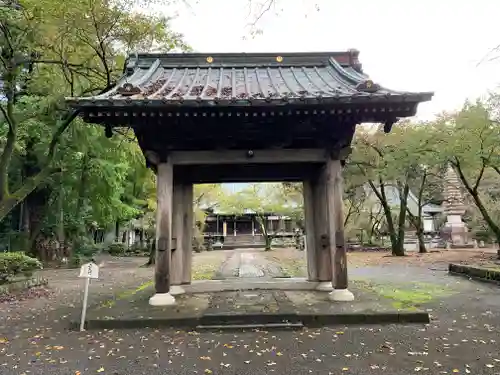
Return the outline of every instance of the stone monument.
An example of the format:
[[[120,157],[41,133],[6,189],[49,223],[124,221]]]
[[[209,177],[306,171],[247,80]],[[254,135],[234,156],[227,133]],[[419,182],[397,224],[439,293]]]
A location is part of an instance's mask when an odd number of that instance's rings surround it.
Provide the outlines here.
[[[448,166],[445,177],[444,196],[444,211],[446,215],[446,223],[443,231],[453,247],[461,247],[467,245],[467,234],[468,230],[466,225],[462,220],[462,218],[465,213],[465,207],[463,194],[462,194],[460,181],[456,173],[452,167]]]

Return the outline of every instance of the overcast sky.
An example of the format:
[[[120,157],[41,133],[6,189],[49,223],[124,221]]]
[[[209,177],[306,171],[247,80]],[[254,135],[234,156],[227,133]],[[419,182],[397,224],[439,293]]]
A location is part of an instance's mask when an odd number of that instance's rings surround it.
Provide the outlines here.
[[[360,58],[364,71],[375,81],[387,87],[400,90],[433,91],[437,94],[431,102],[420,105],[417,117],[421,119],[430,119],[441,111],[458,109],[467,98],[475,98],[485,94],[489,90],[496,90],[500,83],[500,58],[496,61],[485,59],[490,51],[500,44],[500,0],[421,0],[417,1],[389,0],[277,0],[278,6],[266,14],[257,25],[264,32],[253,39],[249,36],[249,23],[252,19],[248,6],[249,0],[186,0],[190,5],[190,9],[179,5],[170,8],[159,7],[165,14],[177,16],[172,25],[176,31],[183,33],[188,43],[198,52],[281,52],[336,51],[354,48],[360,50]],[[247,184],[227,184],[231,190],[238,190]],[[267,0],[251,0],[255,4]]]
[[[365,72],[374,80],[389,88],[422,91],[436,91],[436,96],[431,103],[421,105],[418,116],[423,119],[441,111],[455,109],[461,105],[466,98],[473,98],[497,87],[500,82],[500,60],[478,64],[490,50],[500,44],[500,24],[497,19],[500,12],[500,0],[427,0],[413,1],[391,0],[317,0],[278,0],[278,7],[267,13],[258,24],[264,33],[252,39],[249,35],[248,24],[252,17],[249,13],[248,0],[186,0],[191,4],[190,8],[178,5],[174,8],[160,7],[161,12],[172,15],[177,11],[178,15],[172,24],[175,30],[184,33],[187,41],[197,52],[278,52],[335,51],[353,48],[360,50],[360,59]],[[315,4],[319,5],[319,11],[315,11]]]

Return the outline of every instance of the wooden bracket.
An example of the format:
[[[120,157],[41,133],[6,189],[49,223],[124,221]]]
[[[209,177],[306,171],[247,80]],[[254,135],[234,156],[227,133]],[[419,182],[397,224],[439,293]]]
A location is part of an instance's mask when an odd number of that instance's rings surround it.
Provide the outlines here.
[[[392,129],[393,125],[397,122],[397,119],[389,119],[391,120],[387,120],[384,124],[384,128],[383,126],[384,133],[389,134]]]
[[[176,238],[172,238],[171,243],[171,250],[172,252],[176,251],[177,247],[177,240]]]
[[[320,236],[320,243],[322,248],[324,249],[329,247],[330,245],[329,236],[325,234],[324,234]]]
[[[146,157],[147,161],[154,165],[158,165],[160,163],[160,159],[159,155],[155,152],[150,150],[146,150],[144,153],[145,157]]]
[[[340,148],[334,149],[330,152],[330,158],[333,160],[339,160],[343,161],[347,159],[350,155],[352,152],[352,148],[349,146],[348,146]]]
[[[335,234],[336,248],[344,248],[345,246],[345,238],[343,229],[338,231],[336,231]]]
[[[157,248],[159,252],[163,252],[167,250],[167,246],[168,242],[167,243],[167,238],[163,237],[160,237],[158,240],[158,244]]]

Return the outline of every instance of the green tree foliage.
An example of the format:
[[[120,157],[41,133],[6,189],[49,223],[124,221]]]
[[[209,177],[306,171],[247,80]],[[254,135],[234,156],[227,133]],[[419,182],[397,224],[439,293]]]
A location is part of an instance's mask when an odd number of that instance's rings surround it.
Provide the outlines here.
[[[216,210],[222,200],[223,200],[224,192],[221,184],[202,184],[200,185],[195,185],[193,197],[194,198],[193,203],[194,214],[193,231],[195,242],[194,247],[197,251],[201,251],[204,247],[204,241],[203,232],[205,228],[205,222],[207,214],[211,211]]]
[[[152,14],[145,15],[129,10],[127,3],[96,0],[75,3],[58,0],[19,0],[19,7],[0,5],[0,81],[4,83],[0,89],[0,149],[0,219],[5,227],[23,227],[30,242],[24,245],[31,248],[41,232],[49,237],[56,231],[60,240],[66,235],[75,238],[85,233],[89,225],[105,229],[117,222],[124,222],[153,209],[150,203],[154,196],[154,177],[144,166],[144,160],[132,132],[126,129],[110,139],[105,138],[101,128],[83,123],[64,103],[64,96],[92,95],[109,89],[122,74],[125,57],[131,51],[160,50],[164,52],[174,49],[188,50],[181,36],[170,29],[168,18]]]
[[[440,136],[440,157],[451,164],[463,185],[465,191],[481,215],[485,225],[492,233],[496,240],[500,243],[500,228],[499,224],[500,214],[499,195],[497,186],[500,181],[500,127],[497,122],[499,103],[497,95],[484,102],[466,103],[459,113],[443,115],[436,123],[436,136]]]
[[[385,224],[391,243],[392,253],[399,256],[404,255],[404,240],[407,227],[407,219],[414,226],[419,240],[420,252],[426,252],[423,235],[422,208],[426,202],[426,194],[432,180],[428,177],[434,169],[441,169],[433,163],[430,167],[435,150],[436,138],[431,136],[433,127],[429,124],[414,124],[407,122],[402,122],[394,127],[390,134],[383,134],[380,129],[376,132],[359,131],[356,135],[351,163],[356,166],[377,199],[384,214]],[[416,210],[412,213],[408,203],[410,188],[417,197]],[[398,202],[391,202],[388,188],[395,188],[398,196]]]

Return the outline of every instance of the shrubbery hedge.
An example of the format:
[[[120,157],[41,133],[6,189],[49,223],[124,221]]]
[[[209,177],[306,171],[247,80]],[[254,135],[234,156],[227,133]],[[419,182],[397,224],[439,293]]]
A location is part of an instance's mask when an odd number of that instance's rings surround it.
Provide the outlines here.
[[[107,252],[111,255],[116,256],[147,256],[149,253],[149,248],[146,246],[142,246],[139,244],[133,244],[130,248],[124,243],[119,242],[115,242],[110,244],[107,248]]]
[[[34,258],[28,256],[21,252],[5,252],[0,254],[0,284],[6,283],[10,281],[17,276],[31,277],[34,271],[42,268],[41,262]]]
[[[125,253],[127,249],[126,245],[124,243],[116,242],[114,243],[112,243],[108,246],[107,251],[110,255],[119,256],[123,256]]]

